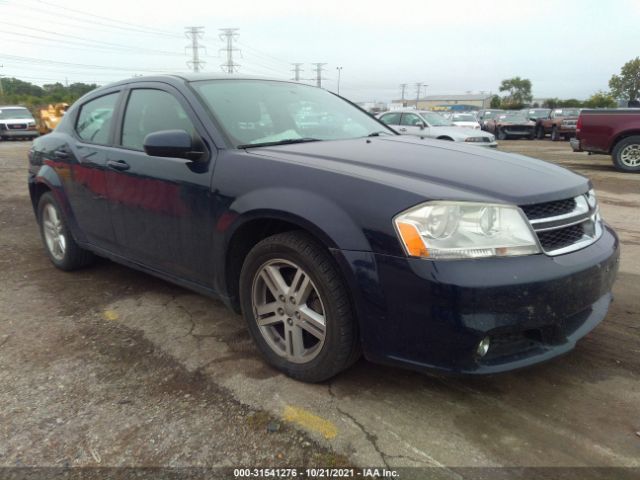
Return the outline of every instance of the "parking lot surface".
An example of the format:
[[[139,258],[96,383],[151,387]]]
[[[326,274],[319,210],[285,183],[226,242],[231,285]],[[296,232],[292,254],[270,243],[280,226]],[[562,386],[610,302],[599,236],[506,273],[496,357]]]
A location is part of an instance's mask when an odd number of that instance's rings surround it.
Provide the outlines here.
[[[262,363],[240,317],[226,310],[222,304],[147,275],[104,260],[87,269],[69,274],[55,269],[45,256],[28,196],[26,182],[28,142],[0,142],[0,440],[0,465],[67,465],[268,466],[287,465],[432,466],[452,468],[467,466],[640,466],[640,175],[615,172],[609,157],[572,153],[567,142],[503,141],[498,148],[552,161],[589,177],[597,191],[604,218],[616,229],[622,241],[622,261],[609,316],[572,353],[541,366],[497,376],[468,378],[420,374],[359,361],[354,367],[329,382],[311,386],[291,380]]]

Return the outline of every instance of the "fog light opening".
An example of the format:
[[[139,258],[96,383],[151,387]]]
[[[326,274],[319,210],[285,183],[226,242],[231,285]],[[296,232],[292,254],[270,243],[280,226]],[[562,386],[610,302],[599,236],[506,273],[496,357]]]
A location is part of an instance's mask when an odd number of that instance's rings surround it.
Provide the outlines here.
[[[490,337],[486,335],[479,343],[477,347],[476,352],[479,357],[484,357],[488,352],[490,345]]]

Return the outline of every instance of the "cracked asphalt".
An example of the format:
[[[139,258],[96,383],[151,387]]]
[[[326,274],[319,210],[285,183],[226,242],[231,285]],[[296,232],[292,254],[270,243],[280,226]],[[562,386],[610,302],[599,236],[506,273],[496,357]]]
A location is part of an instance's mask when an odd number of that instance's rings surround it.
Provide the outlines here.
[[[618,173],[612,167],[609,157],[572,153],[567,143],[544,141],[507,141],[500,144],[502,150],[515,151],[558,163],[590,177],[599,195],[604,218],[617,229],[622,241],[622,263],[614,292],[616,299],[606,320],[567,356],[533,368],[491,377],[475,378],[426,375],[372,364],[363,360],[330,382],[310,386],[287,378],[262,363],[240,317],[226,310],[222,304],[147,275],[104,260],[87,269],[69,274],[55,269],[44,255],[26,188],[28,142],[0,142],[0,456],[0,466],[340,466],[437,467],[450,473],[461,467],[531,466],[640,467],[640,242],[640,175]]]

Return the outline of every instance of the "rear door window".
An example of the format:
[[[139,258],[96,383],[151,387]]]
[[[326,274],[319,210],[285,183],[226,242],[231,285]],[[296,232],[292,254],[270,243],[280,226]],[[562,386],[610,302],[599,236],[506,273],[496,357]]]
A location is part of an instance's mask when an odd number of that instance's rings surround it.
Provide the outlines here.
[[[113,122],[113,115],[118,98],[119,92],[115,92],[97,98],[86,103],[81,107],[76,124],[75,130],[80,138],[87,142],[104,145],[109,144],[110,135]]]

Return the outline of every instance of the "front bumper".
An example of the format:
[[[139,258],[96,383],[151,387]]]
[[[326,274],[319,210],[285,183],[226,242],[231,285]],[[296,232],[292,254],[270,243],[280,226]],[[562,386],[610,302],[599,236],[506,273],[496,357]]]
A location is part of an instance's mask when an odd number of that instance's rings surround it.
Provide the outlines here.
[[[37,130],[17,129],[6,129],[0,130],[0,137],[5,138],[35,138],[39,136],[39,132]]]
[[[573,348],[577,341],[598,325],[606,316],[619,260],[619,244],[615,233],[607,227],[601,238],[589,247],[564,255],[550,257],[542,254],[522,257],[448,261],[433,261],[354,252],[341,252],[353,271],[354,294],[365,356],[372,361],[397,365],[419,370],[438,370],[461,373],[485,374],[506,371],[542,362],[567,352]],[[482,359],[476,355],[477,344],[486,336],[492,338],[489,352]]]
[[[581,147],[580,140],[575,137],[572,137],[569,141],[571,147],[574,152],[581,152],[583,151]]]

